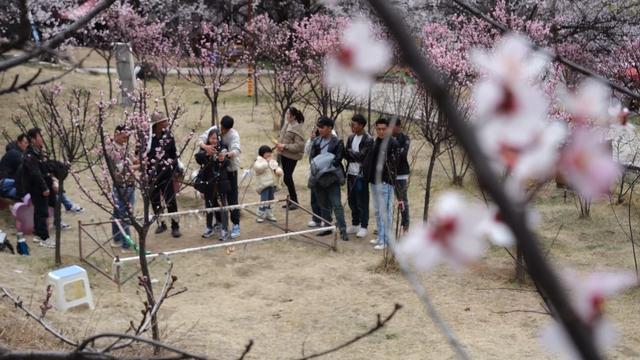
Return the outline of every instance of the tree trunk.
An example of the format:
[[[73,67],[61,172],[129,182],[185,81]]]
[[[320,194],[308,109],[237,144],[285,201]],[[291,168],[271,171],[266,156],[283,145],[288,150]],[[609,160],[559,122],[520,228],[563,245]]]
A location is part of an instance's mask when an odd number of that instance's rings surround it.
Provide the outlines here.
[[[161,75],[159,78],[164,108],[167,117],[171,117],[170,116],[167,99],[166,96],[166,76]]]
[[[214,99],[211,95],[208,89],[205,88],[204,91],[205,95],[209,101],[210,102],[211,110],[211,126],[216,126],[217,122],[216,121],[216,105],[214,101]]]
[[[141,273],[144,281],[149,290],[147,293],[147,300],[149,308],[153,308],[155,305],[155,298],[153,294],[153,290],[146,255],[146,238],[151,224],[147,224],[138,232],[139,240],[138,238],[139,254],[139,261],[141,269]],[[154,315],[151,320],[152,328],[152,338],[157,341],[160,341],[159,324],[158,326],[157,316]],[[154,348],[154,352],[156,355],[159,350],[158,348]]]
[[[106,59],[106,69],[109,87],[109,100],[113,99],[113,91],[112,80],[110,70],[110,59]]]
[[[63,195],[64,187],[63,185],[64,181],[59,181],[59,186],[58,193],[54,194],[56,201],[55,200],[54,215],[55,237],[55,265],[59,267],[62,263],[61,258],[61,200]]]
[[[425,200],[423,214],[423,219],[425,222],[428,218],[430,196],[433,173],[440,146],[438,142],[438,144],[434,145],[432,151],[429,163],[427,175],[427,180],[425,192]]]
[[[524,254],[523,253],[521,247],[518,242],[516,249],[516,278],[519,284],[524,284],[525,280],[526,273],[525,266]]]
[[[219,92],[215,91],[213,95],[212,105],[212,109],[213,121],[212,125],[217,125],[218,123],[219,118],[218,109],[218,104]]]

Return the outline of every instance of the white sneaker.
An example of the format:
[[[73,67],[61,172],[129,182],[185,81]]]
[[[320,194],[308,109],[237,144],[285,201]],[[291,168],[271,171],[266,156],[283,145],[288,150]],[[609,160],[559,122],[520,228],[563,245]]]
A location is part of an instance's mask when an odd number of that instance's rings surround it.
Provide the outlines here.
[[[386,247],[386,245],[382,244],[381,244],[374,246],[374,249],[377,250],[384,250]]]
[[[67,230],[71,229],[71,225],[67,224],[63,222],[61,222],[61,229],[63,230]]]
[[[368,231],[367,228],[363,228],[361,226],[356,235],[357,238],[363,238],[367,236],[368,235]]]
[[[378,239],[376,238],[377,239],[373,239],[369,241],[370,244],[375,245],[379,243]]]
[[[209,228],[210,227],[206,227],[205,230],[202,235],[202,238],[209,238],[216,234],[213,227]]]
[[[361,227],[358,225],[352,225],[347,228],[347,234],[356,234],[360,231]]]
[[[84,212],[84,208],[83,208],[78,205],[76,205],[74,204],[71,209],[65,211],[75,213],[80,213]]]
[[[44,241],[41,241],[39,245],[43,247],[50,248],[55,248],[56,245],[55,240],[56,239],[50,238]]]
[[[270,209],[266,212],[266,218],[268,221],[275,222],[277,221],[276,217],[275,217]]]
[[[320,223],[316,223],[314,220],[311,220],[310,222],[309,220],[308,227],[320,227]]]
[[[37,244],[41,243],[42,242],[44,241],[38,236],[35,236],[34,234],[33,238],[33,242]]]

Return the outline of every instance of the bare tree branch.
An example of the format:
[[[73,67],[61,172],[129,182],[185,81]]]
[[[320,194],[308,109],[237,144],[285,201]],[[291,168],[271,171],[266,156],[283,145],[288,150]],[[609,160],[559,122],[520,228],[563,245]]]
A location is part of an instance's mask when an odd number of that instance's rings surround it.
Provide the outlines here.
[[[621,86],[589,69],[560,55],[551,52],[546,49],[533,45],[533,49],[544,53],[553,60],[566,66],[582,74],[596,79],[606,84],[610,87],[618,91],[635,99],[640,99],[640,95],[630,90],[623,86]],[[478,9],[462,0],[451,0],[456,4],[469,13],[491,25],[502,33],[505,33],[511,31],[508,27],[483,13]]]
[[[63,335],[61,331],[53,327],[41,317],[34,313],[30,310],[24,306],[22,300],[13,295],[9,290],[1,286],[0,288],[3,294],[2,296],[7,298],[12,301],[15,307],[23,311],[26,315],[34,320],[40,324],[46,331],[50,333],[63,342],[76,348],[79,344]]]
[[[70,25],[64,30],[54,36],[45,42],[39,47],[36,48],[31,51],[19,56],[0,62],[0,73],[11,68],[22,64],[46,52],[51,51],[84,26],[101,12],[113,4],[116,0],[102,0],[83,16]]]
[[[569,335],[581,355],[586,359],[601,359],[595,346],[592,333],[577,315],[570,303],[562,286],[546,260],[535,236],[529,229],[525,220],[525,210],[522,204],[516,204],[509,198],[480,147],[471,126],[465,122],[453,103],[448,90],[441,82],[431,64],[423,57],[409,33],[403,20],[388,2],[380,0],[368,0],[370,4],[388,28],[391,35],[396,41],[406,64],[411,67],[424,87],[430,92],[448,121],[451,128],[459,139],[463,147],[469,155],[474,167],[479,183],[495,201],[504,217],[504,221],[510,228],[522,249],[531,278],[537,283],[553,307],[554,313]]]

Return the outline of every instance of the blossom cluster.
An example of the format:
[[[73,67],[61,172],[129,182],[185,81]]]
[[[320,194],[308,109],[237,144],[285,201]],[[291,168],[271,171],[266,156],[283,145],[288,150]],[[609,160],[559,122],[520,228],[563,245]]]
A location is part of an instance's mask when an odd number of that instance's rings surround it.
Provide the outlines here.
[[[467,60],[475,66],[477,77],[470,96],[475,107],[471,124],[481,148],[495,173],[502,174],[507,194],[526,209],[529,192],[555,176],[562,176],[583,198],[596,199],[608,193],[620,174],[620,166],[613,160],[611,150],[605,141],[605,135],[610,127],[631,127],[626,120],[628,111],[613,99],[607,87],[593,79],[586,79],[576,90],[545,84],[550,67],[550,58],[544,53],[536,51],[524,35],[508,34],[501,38],[492,49],[473,49],[467,57],[449,55],[438,67],[447,67],[459,76],[458,82],[464,84],[468,71],[465,67]],[[413,229],[395,249],[400,261],[413,264],[419,270],[427,271],[442,263],[447,263],[456,269],[462,269],[481,259],[489,240],[501,246],[513,245],[515,241],[510,229],[501,221],[502,217],[496,206],[473,201],[459,193],[450,191],[443,194],[436,201],[434,209],[426,223]],[[337,53],[329,56],[325,69],[329,74],[326,78],[329,85],[339,82],[355,91],[371,85],[376,73],[389,64],[380,61],[374,65],[370,58],[375,54],[386,61],[384,54],[388,45],[372,36],[372,29],[365,23],[354,23],[344,30]],[[611,344],[614,337],[610,324],[604,320],[601,305],[605,298],[636,283],[635,278],[627,273],[596,273],[586,277],[584,281],[568,281],[576,311],[586,325],[592,329],[597,345],[603,350]],[[543,334],[547,347],[570,355],[575,354],[568,337],[560,325],[554,323]],[[428,52],[444,55],[449,49],[433,42],[427,44]],[[536,222],[535,212],[528,209],[525,215],[527,226],[532,227]],[[427,31],[446,33],[443,28],[432,26]]]

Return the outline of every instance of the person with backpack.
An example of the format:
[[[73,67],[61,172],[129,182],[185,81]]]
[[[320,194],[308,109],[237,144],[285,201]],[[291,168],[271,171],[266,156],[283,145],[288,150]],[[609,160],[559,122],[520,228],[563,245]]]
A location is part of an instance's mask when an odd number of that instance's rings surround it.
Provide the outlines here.
[[[315,192],[320,208],[320,216],[327,221],[332,221],[332,211],[336,218],[339,231],[342,240],[348,241],[344,211],[341,201],[341,186],[345,181],[345,176],[342,161],[344,154],[344,144],[338,137],[332,134],[334,126],[334,121],[326,116],[322,116],[318,121],[317,125],[319,136],[314,139],[310,149],[311,172],[308,185],[312,192]],[[326,236],[332,234],[331,229],[318,233],[318,236]]]
[[[255,186],[256,190],[260,195],[260,201],[264,201],[273,200],[275,197],[275,191],[278,180],[283,174],[283,170],[279,167],[277,162],[272,157],[272,149],[266,145],[262,145],[259,149],[257,158],[253,165],[252,169],[255,174],[256,184]],[[264,222],[265,219],[269,221],[276,221],[270,205],[259,206],[256,222],[260,223]]]
[[[217,128],[213,128],[209,132],[205,145],[212,151],[201,148],[195,156],[196,162],[201,166],[194,185],[199,192],[203,193],[205,200],[205,206],[207,209],[221,206],[227,206],[227,194],[230,189],[229,177],[227,171],[230,161],[227,155],[227,146],[222,142],[220,133]],[[206,217],[206,227],[202,237],[207,238],[213,237],[218,230],[220,233],[219,240],[224,241],[228,239],[228,210],[215,211],[216,223],[216,227],[213,226],[214,212],[207,212]]]

